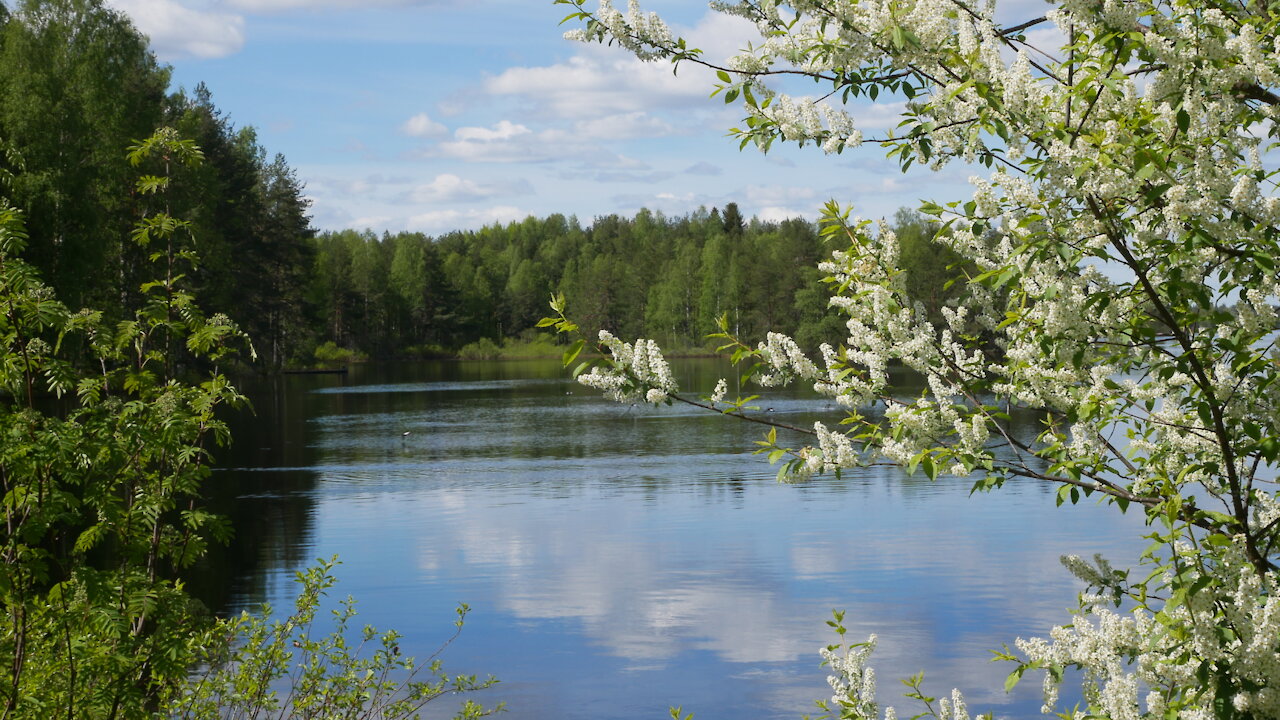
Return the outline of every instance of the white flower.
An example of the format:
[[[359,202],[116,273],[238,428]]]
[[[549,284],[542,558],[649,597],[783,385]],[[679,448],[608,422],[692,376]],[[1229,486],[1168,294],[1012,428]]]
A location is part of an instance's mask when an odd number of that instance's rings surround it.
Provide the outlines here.
[[[723,401],[727,391],[727,381],[722,378],[718,380],[710,399],[713,406]]]

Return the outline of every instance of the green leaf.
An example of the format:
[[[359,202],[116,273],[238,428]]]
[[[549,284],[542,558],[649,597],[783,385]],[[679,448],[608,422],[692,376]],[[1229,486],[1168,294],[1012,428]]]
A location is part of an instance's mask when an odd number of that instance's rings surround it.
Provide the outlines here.
[[[578,356],[581,352],[585,345],[585,340],[581,339],[578,339],[565,351],[562,358],[564,367],[568,367]]]
[[[1007,676],[1004,685],[1004,689],[1006,693],[1011,692],[1021,679],[1024,673],[1025,667],[1019,666]]]
[[[936,480],[939,472],[932,454],[925,454],[921,460],[920,465],[925,474],[932,480]]]

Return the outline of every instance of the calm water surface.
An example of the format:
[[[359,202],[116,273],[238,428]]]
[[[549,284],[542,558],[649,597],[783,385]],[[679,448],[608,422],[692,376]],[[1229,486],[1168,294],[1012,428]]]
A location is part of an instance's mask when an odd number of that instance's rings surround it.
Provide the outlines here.
[[[457,602],[473,608],[464,632],[443,658],[451,671],[497,676],[502,683],[479,700],[508,702],[510,719],[664,718],[670,704],[694,711],[698,719],[798,718],[829,693],[816,650],[834,639],[825,624],[833,608],[845,609],[851,639],[878,633],[879,699],[900,705],[897,679],[923,669],[933,695],[964,689],[971,709],[1013,718],[1038,716],[1040,678],[1029,678],[1010,696],[1001,690],[1008,666],[988,662],[990,649],[1064,622],[1079,586],[1056,561],[1060,554],[1102,552],[1125,563],[1140,549],[1141,520],[1092,503],[1055,509],[1053,492],[1032,483],[1012,483],[997,493],[970,497],[968,480],[943,479],[933,483],[886,468],[781,486],[764,459],[749,452],[762,427],[681,408],[650,409],[612,404],[567,379],[557,362],[441,363],[355,368],[350,376],[292,376],[250,388],[257,414],[234,421],[235,442],[215,476],[219,507],[234,520],[239,539],[197,578],[198,592],[226,611],[268,602],[283,606],[293,597],[292,574],[318,557],[341,555],[337,593],[358,598],[361,622],[404,632],[403,650],[424,657],[449,634]],[[757,404],[772,417],[801,425],[832,411],[810,395],[766,394]],[[675,363],[684,387],[708,393],[725,368],[710,360]],[[442,699],[433,714],[456,708]]]

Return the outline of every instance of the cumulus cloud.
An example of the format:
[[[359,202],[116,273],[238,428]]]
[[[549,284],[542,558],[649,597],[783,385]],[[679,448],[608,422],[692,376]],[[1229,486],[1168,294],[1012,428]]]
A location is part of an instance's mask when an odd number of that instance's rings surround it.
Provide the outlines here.
[[[308,10],[330,8],[385,8],[440,5],[441,0],[228,0],[224,2],[203,0],[107,0],[107,4],[127,14],[140,31],[148,37],[157,56],[166,61],[188,57],[207,58],[224,57],[238,52],[245,43],[245,14],[294,10]]]
[[[491,94],[524,97],[558,117],[579,119],[585,114],[596,117],[644,112],[654,107],[684,106],[692,101],[705,99],[707,92],[705,82],[674,76],[665,64],[643,62],[616,52],[603,55],[596,51],[589,51],[558,64],[535,67],[513,67],[485,80],[484,89]]]
[[[447,133],[447,128],[443,125],[434,121],[425,113],[420,113],[413,116],[400,126],[400,131],[405,135],[424,138],[441,136]]]
[[[597,118],[579,121],[574,124],[575,134],[593,139],[612,140],[651,137],[663,137],[683,132],[670,124],[643,111],[636,111],[628,113],[619,113]]]
[[[811,211],[807,212],[800,209],[776,206],[767,206],[759,209],[755,214],[758,219],[765,222],[780,222],[784,220],[796,218],[807,219],[817,215]]]
[[[856,128],[864,131],[883,130],[896,127],[901,120],[906,108],[906,101],[902,102],[878,102],[863,106],[852,106],[849,110]]]
[[[529,214],[514,206],[496,206],[482,209],[460,210],[455,209],[432,211],[415,215],[407,220],[407,229],[430,234],[434,234],[456,230],[474,229],[496,223],[508,223],[523,219]]]
[[[521,136],[533,133],[529,128],[521,124],[516,124],[503,119],[491,128],[475,127],[463,127],[455,130],[455,138],[460,141],[467,142],[477,142],[484,143],[506,141]]]
[[[1057,58],[1061,56],[1061,49],[1068,44],[1068,37],[1055,25],[1050,24],[1045,26],[1041,26],[1026,32],[1027,43],[1038,52]]]
[[[436,203],[475,202],[497,196],[525,195],[533,193],[532,186],[525,180],[506,183],[480,183],[451,174],[441,174],[428,183],[416,187],[405,194],[404,201],[423,204]]]
[[[452,136],[417,154],[426,157],[445,157],[469,162],[492,163],[540,163],[572,161],[590,169],[625,170],[648,169],[646,164],[617,154],[607,148],[608,141],[630,138],[657,136],[676,133],[676,129],[664,122],[641,113],[627,113],[577,122],[569,128],[555,128],[535,130],[521,123],[502,120],[490,126],[466,126],[455,129]]]
[[[585,43],[569,60],[551,65],[513,67],[487,79],[482,90],[492,95],[517,97],[526,100],[536,111],[559,118],[571,119],[581,127],[594,120],[606,121],[598,127],[599,137],[620,138],[672,134],[671,126],[646,114],[654,111],[673,110],[683,113],[682,122],[687,125],[687,111],[691,104],[704,105],[714,77],[709,70],[691,65],[682,66],[678,74],[673,73],[668,63],[641,61],[614,48]],[[760,39],[754,24],[742,18],[708,11],[694,27],[672,28],[715,61],[734,55],[753,38]]]
[[[680,31],[692,45],[701,49],[704,57],[712,61],[725,60],[740,53],[749,43],[759,44],[761,37],[755,24],[739,16],[716,12],[707,12],[694,27]]]
[[[110,5],[128,15],[138,29],[150,39],[152,48],[160,58],[166,60],[184,57],[215,58],[230,55],[240,50],[245,41],[243,16],[235,14],[190,8],[174,0],[109,0]]]
[[[489,127],[472,126],[457,128],[450,140],[443,141],[421,154],[427,157],[443,157],[478,163],[543,163],[555,161],[613,158],[617,156],[600,148],[589,140],[569,131],[555,129],[535,131],[522,124],[503,120]]]
[[[382,215],[370,215],[366,216],[357,217],[332,226],[372,231],[379,228],[385,228],[394,220],[390,216]]]
[[[555,158],[546,143],[528,142],[536,139],[532,131],[522,125],[516,125],[503,121],[493,128],[465,127],[455,130],[453,139],[439,143],[431,154],[470,162],[545,162]]]

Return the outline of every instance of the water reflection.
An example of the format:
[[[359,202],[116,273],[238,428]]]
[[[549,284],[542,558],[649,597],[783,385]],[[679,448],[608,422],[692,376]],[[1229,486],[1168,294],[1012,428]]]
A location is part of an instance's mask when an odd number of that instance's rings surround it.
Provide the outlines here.
[[[976,711],[992,707],[1009,716],[1035,715],[1039,705],[1037,681],[1009,696],[1000,691],[1006,668],[988,663],[988,649],[1063,621],[1076,589],[1056,558],[1066,552],[1131,556],[1142,522],[1091,506],[1056,509],[1048,487],[1016,481],[998,493],[970,498],[968,481],[911,479],[885,467],[793,486],[778,485],[762,458],[743,453],[761,433],[757,427],[683,408],[650,409],[609,404],[560,377],[556,363],[527,364],[436,364],[363,370],[349,378],[292,378],[277,387],[245,432],[259,450],[240,448],[225,463],[242,470],[220,472],[242,539],[224,563],[235,570],[229,608],[289,592],[284,576],[313,556],[342,555],[341,590],[361,599],[362,620],[407,632],[406,650],[426,654],[447,631],[453,604],[466,600],[475,610],[461,641],[449,650],[448,664],[458,671],[493,673],[504,681],[491,699],[506,699],[520,718],[664,717],[667,704],[682,704],[702,718],[796,717],[827,692],[816,651],[832,639],[825,625],[832,608],[845,608],[852,638],[881,635],[876,664],[885,700],[895,695],[896,679],[924,668],[938,692],[962,686]],[[811,420],[812,398],[775,393],[757,403],[798,424]],[[709,391],[724,369],[708,361],[677,368],[698,389]]]

